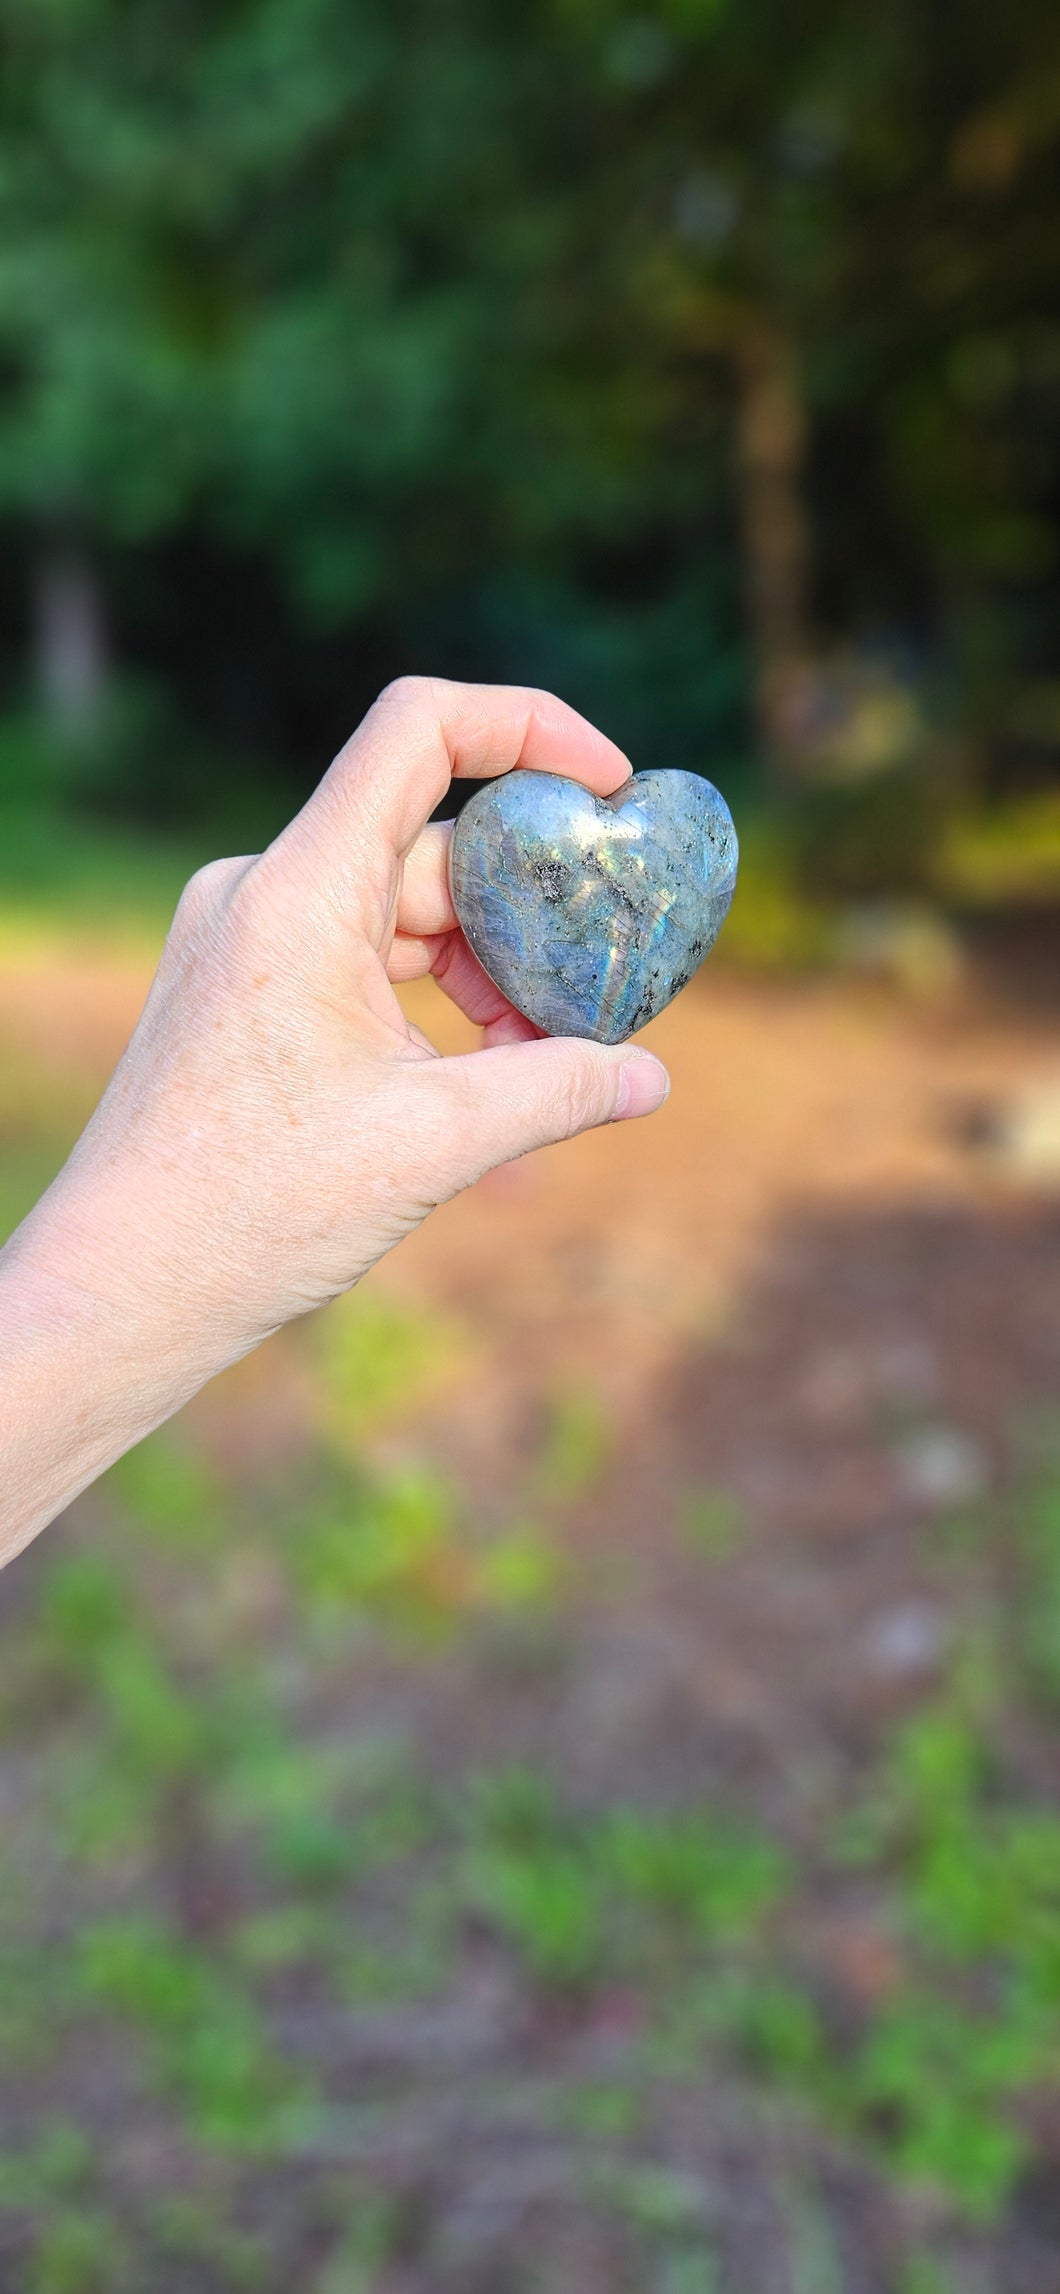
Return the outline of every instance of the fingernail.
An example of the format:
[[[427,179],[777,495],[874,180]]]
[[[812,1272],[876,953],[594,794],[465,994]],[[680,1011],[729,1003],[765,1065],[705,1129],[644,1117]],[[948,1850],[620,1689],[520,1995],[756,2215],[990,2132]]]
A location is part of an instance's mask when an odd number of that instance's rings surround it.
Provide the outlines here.
[[[631,1055],[623,1064],[612,1121],[649,1114],[661,1106],[670,1091],[670,1078],[662,1064],[651,1054],[640,1052]]]

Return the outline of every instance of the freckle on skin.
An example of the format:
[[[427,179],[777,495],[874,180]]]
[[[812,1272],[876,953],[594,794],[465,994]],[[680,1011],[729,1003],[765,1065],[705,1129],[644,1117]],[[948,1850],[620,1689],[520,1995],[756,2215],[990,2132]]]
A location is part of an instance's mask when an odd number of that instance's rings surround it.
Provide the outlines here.
[[[269,973],[265,971],[254,977],[252,984],[255,989],[261,989],[268,983],[269,977]]]

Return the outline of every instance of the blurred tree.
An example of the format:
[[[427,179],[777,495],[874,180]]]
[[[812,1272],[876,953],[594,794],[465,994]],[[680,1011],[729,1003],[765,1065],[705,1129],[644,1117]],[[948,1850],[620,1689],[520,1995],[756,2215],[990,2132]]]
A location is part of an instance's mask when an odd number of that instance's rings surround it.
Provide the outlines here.
[[[1018,0],[1000,17],[981,0],[898,0],[883,13],[858,0],[663,0],[639,13],[623,0],[445,0],[0,0],[0,518],[36,592],[37,680],[52,715],[91,717],[113,662],[138,653],[225,735],[242,727],[252,746],[317,746],[330,709],[340,730],[364,683],[418,658],[442,670],[535,676],[559,682],[631,742],[691,763],[739,740],[744,676],[737,601],[743,593],[762,739],[782,763],[805,747],[805,668],[823,642],[896,626],[952,664],[981,711],[1001,722],[1015,669],[1047,671],[1060,503],[1060,19],[1044,0]]]
[[[687,423],[693,398],[722,389],[732,403],[746,595],[757,660],[760,727],[775,755],[802,748],[799,704],[816,615],[842,634],[897,619],[949,644],[967,670],[968,632],[1054,568],[1058,462],[1056,291],[1060,278],[1060,17],[1040,0],[1025,0],[1003,16],[976,0],[929,8],[904,0],[880,13],[855,0],[810,0],[795,13],[778,0],[666,0],[647,17],[632,19],[621,0],[555,0],[556,14],[595,62],[600,93],[626,120],[596,172],[602,235],[584,270],[608,279],[628,311],[626,338],[645,345],[671,425]]]

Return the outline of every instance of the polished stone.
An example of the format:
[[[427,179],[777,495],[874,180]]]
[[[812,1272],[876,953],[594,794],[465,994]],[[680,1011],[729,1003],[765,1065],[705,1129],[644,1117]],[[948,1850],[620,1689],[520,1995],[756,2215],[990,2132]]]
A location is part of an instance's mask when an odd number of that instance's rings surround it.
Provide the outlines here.
[[[624,1041],[665,1007],[694,973],[714,942],[733,898],[738,846],[729,809],[712,783],[677,769],[646,771],[604,799],[565,777],[520,769],[489,783],[470,799],[456,822],[450,848],[450,882],[456,912],[468,941],[487,973],[512,1004],[549,1035],[576,1035],[611,1044]]]

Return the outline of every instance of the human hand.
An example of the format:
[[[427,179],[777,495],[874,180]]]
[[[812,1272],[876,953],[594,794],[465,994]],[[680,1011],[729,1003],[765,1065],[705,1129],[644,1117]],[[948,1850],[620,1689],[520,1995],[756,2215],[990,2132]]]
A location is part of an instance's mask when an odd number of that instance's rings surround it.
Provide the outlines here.
[[[407,679],[384,692],[299,815],[262,856],[214,862],[192,880],[181,901],[144,1013],[107,1093],[60,1177],[0,1257],[16,1375],[1,1384],[24,1462],[13,1504],[34,1514],[27,1535],[112,1458],[271,1330],[344,1290],[432,1209],[502,1161],[615,1118],[649,1112],[666,1097],[666,1072],[649,1053],[574,1039],[547,1040],[506,1002],[471,955],[452,910],[446,878],[447,827],[426,825],[453,776],[487,777],[520,766],[563,772],[608,795],[629,775],[623,754],[560,701],[540,692]],[[403,1015],[393,985],[431,973],[484,1033],[482,1051],[443,1060]],[[80,1430],[63,1425],[50,1444],[19,1386],[18,1366],[68,1358]],[[0,1498],[0,1519],[21,1543],[24,1531]]]

